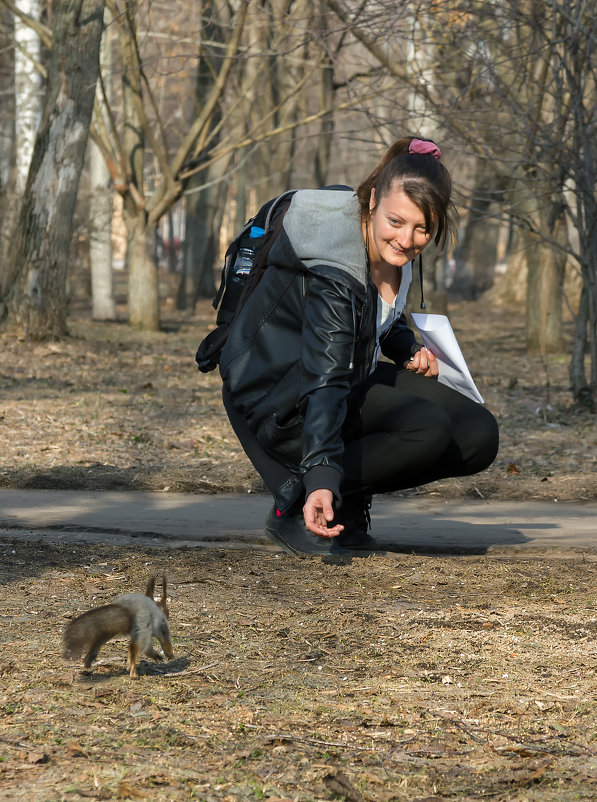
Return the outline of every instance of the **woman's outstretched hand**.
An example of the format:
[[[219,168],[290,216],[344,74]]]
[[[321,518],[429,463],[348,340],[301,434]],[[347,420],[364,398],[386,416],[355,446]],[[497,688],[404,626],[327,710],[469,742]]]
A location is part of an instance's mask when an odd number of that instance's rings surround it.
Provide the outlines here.
[[[436,357],[432,352],[425,348],[421,348],[413,357],[404,364],[405,369],[430,377],[435,378],[439,375],[439,369]]]
[[[304,519],[306,527],[309,531],[316,535],[326,537],[334,537],[340,534],[345,528],[339,524],[328,529],[327,523],[332,521],[334,517],[333,502],[334,498],[332,492],[326,489],[320,489],[310,493],[306,500],[303,510]]]

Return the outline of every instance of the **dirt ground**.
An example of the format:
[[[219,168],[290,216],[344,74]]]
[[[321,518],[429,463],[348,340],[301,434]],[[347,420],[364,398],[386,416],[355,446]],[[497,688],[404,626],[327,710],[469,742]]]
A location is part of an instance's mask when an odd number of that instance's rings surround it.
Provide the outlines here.
[[[157,334],[136,333],[124,324],[92,323],[84,313],[72,317],[70,338],[57,343],[35,345],[0,336],[1,359],[0,364],[0,487],[165,490],[187,492],[241,492],[264,490],[261,482],[240,448],[223,411],[220,397],[221,383],[217,372],[200,375],[193,360],[197,344],[213,325],[214,311],[206,301],[194,317],[164,315],[165,331]],[[472,478],[448,480],[406,492],[449,498],[550,499],[577,501],[597,499],[597,416],[572,406],[568,378],[568,354],[529,358],[524,351],[523,310],[505,310],[474,303],[452,304],[449,316],[478,388],[501,425],[501,449],[492,468]]]
[[[288,557],[270,551],[120,547],[19,541],[0,538],[0,800],[148,799],[153,800],[365,800],[569,800],[597,798],[597,728],[596,695],[597,561],[592,555],[551,556],[386,554],[351,560]],[[194,371],[193,352],[212,318],[206,304],[195,317],[166,316],[167,330],[155,335],[133,333],[124,324],[91,324],[83,314],[73,317],[71,338],[48,346],[1,339],[0,484],[6,487],[125,489],[196,492],[260,491],[261,485],[236,443],[220,407],[218,377]],[[438,483],[408,492],[450,498],[596,500],[596,417],[570,407],[566,355],[532,360],[525,356],[520,313],[463,303],[451,306],[450,317],[480,391],[500,421],[503,442],[496,464],[481,476]],[[130,680],[125,670],[126,640],[108,642],[91,674],[61,657],[62,631],[69,619],[124,592],[142,590],[151,573],[168,575],[175,660],[165,662],[140,661],[138,681]]]
[[[171,550],[0,543],[0,581],[3,588],[0,717],[0,800],[146,799],[157,800],[441,800],[594,800],[597,796],[596,633],[597,623],[597,565],[594,561],[409,555],[374,556],[346,564],[267,553],[188,549]],[[141,662],[138,682],[125,674],[125,641],[110,641],[91,676],[60,658],[61,631],[68,618],[131,590],[142,589],[149,571],[165,571],[170,581],[172,633],[176,659],[167,663]]]

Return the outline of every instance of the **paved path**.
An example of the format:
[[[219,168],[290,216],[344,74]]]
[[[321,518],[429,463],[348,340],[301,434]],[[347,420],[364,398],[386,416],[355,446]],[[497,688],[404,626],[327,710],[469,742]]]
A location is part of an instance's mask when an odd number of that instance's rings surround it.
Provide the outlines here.
[[[22,490],[0,489],[0,538],[14,537],[62,542],[97,542],[125,545],[137,544],[159,547],[198,547],[276,549],[263,534],[263,521],[272,501],[264,495],[197,495],[158,493]],[[372,512],[373,534],[392,551],[414,551],[426,553],[531,553],[549,550],[552,555],[578,553],[597,560],[597,503],[575,504],[548,502],[443,501],[425,497],[404,499],[384,497],[376,499]]]

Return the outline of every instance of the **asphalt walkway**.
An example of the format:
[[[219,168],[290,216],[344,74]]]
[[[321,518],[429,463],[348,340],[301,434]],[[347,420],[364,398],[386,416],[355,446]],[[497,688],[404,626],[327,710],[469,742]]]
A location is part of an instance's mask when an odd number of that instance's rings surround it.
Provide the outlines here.
[[[264,495],[193,495],[169,493],[107,492],[0,489],[0,539],[17,538],[55,542],[79,542],[162,547],[245,548],[276,550],[264,535],[263,523],[272,500]],[[376,498],[372,513],[372,533],[388,550],[400,552],[443,553],[487,553],[524,552],[529,554],[548,550],[552,555],[578,553],[597,560],[597,503],[576,504],[551,502],[435,500],[427,495],[407,499],[387,497]]]

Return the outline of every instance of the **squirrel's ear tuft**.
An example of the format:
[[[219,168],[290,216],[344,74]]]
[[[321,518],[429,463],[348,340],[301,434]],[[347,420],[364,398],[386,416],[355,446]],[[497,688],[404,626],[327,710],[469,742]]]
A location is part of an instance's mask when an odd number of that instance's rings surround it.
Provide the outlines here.
[[[155,576],[152,576],[149,580],[146,587],[145,594],[147,596],[152,599],[154,599],[155,581]]]

